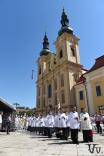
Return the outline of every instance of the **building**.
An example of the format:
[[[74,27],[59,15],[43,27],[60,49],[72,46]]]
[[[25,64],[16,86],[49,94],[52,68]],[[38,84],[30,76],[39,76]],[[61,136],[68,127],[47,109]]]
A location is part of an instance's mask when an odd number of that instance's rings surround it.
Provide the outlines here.
[[[11,124],[11,125],[10,129],[13,130],[14,130],[15,122],[15,111],[16,111],[14,107],[6,101],[4,99],[0,98],[0,112],[3,112],[2,121],[3,119],[2,124],[2,131],[4,131],[6,127],[5,126],[5,121],[7,114],[10,114],[11,116],[11,121],[12,119]]]
[[[19,106],[20,107],[16,107],[16,113],[20,115],[31,115],[35,113],[35,108],[31,109],[27,107],[23,107]]]
[[[94,114],[96,112],[100,112],[98,113],[104,114],[104,55],[96,59],[95,63],[90,70],[89,70],[84,74],[82,75],[75,86],[76,94],[76,103],[79,110],[80,112],[80,108],[83,107],[87,107],[88,111],[90,114]]]
[[[38,75],[36,84],[37,86],[37,101],[36,110],[39,112],[47,112],[51,109],[52,110],[57,111],[58,107],[64,108],[66,111],[70,111],[70,108],[74,105],[76,105],[76,100],[75,89],[74,87],[79,78],[85,71],[80,63],[80,58],[78,45],[79,39],[74,33],[72,28],[69,25],[69,20],[64,10],[64,8],[62,13],[61,20],[61,29],[59,30],[57,38],[54,44],[55,44],[56,49],[56,53],[51,52],[49,48],[49,43],[48,38],[46,32],[43,41],[43,48],[38,59]]]
[[[4,112],[3,113],[3,114],[8,113],[13,114],[11,113],[15,112],[15,108],[10,104],[6,101],[4,99],[0,98],[0,111]]]

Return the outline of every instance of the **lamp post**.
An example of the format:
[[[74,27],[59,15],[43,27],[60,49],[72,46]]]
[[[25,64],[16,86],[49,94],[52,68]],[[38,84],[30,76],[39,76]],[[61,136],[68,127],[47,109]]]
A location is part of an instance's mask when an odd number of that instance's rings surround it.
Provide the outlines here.
[[[16,103],[12,104],[17,108],[17,106],[20,106],[20,104]]]

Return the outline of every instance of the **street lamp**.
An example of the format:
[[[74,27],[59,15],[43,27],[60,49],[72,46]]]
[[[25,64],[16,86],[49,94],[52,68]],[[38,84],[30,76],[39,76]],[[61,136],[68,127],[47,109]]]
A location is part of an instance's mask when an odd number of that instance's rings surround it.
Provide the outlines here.
[[[20,106],[20,104],[16,103],[12,104],[17,108],[17,106]]]

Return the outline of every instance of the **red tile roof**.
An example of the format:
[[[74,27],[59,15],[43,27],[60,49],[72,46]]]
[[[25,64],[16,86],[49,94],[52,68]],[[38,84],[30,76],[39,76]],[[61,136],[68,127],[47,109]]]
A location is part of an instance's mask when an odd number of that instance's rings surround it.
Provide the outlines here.
[[[104,66],[104,55],[102,55],[102,56],[97,58],[94,65],[92,67],[87,73],[91,72],[97,69],[99,69],[99,68]]]
[[[86,79],[83,75],[87,74],[88,73],[98,69],[104,66],[104,55],[101,56],[97,58],[96,59],[95,63],[91,68],[91,69],[87,71],[88,70],[84,70],[87,72],[83,74],[82,74],[80,78],[78,80],[76,84],[76,85],[84,83],[86,80]]]
[[[85,79],[87,78],[83,77],[83,73],[80,78],[78,80],[76,84],[77,85],[85,82],[87,80]]]

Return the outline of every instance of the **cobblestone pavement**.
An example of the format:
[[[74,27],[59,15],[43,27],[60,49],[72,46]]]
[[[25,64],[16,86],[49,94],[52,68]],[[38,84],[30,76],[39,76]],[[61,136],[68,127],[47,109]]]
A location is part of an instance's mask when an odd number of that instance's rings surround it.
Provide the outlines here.
[[[68,141],[61,140],[57,140],[55,137],[51,138],[51,139],[33,134],[34,133],[30,134],[29,132],[21,131],[23,132],[19,131],[17,132],[13,132],[9,135],[7,135],[3,132],[2,134],[0,131],[0,156],[99,156],[104,156],[104,136],[102,136],[98,134],[94,134],[94,142],[90,144],[97,144],[94,149],[94,153],[92,150],[93,153],[90,153],[88,146],[86,143],[82,143],[82,134],[80,131],[79,136],[79,141],[80,141],[79,145],[71,144],[70,136]],[[91,145],[91,150],[93,149],[93,145]],[[99,151],[100,148],[97,147],[101,147],[100,153]],[[97,153],[98,151],[99,153]]]

